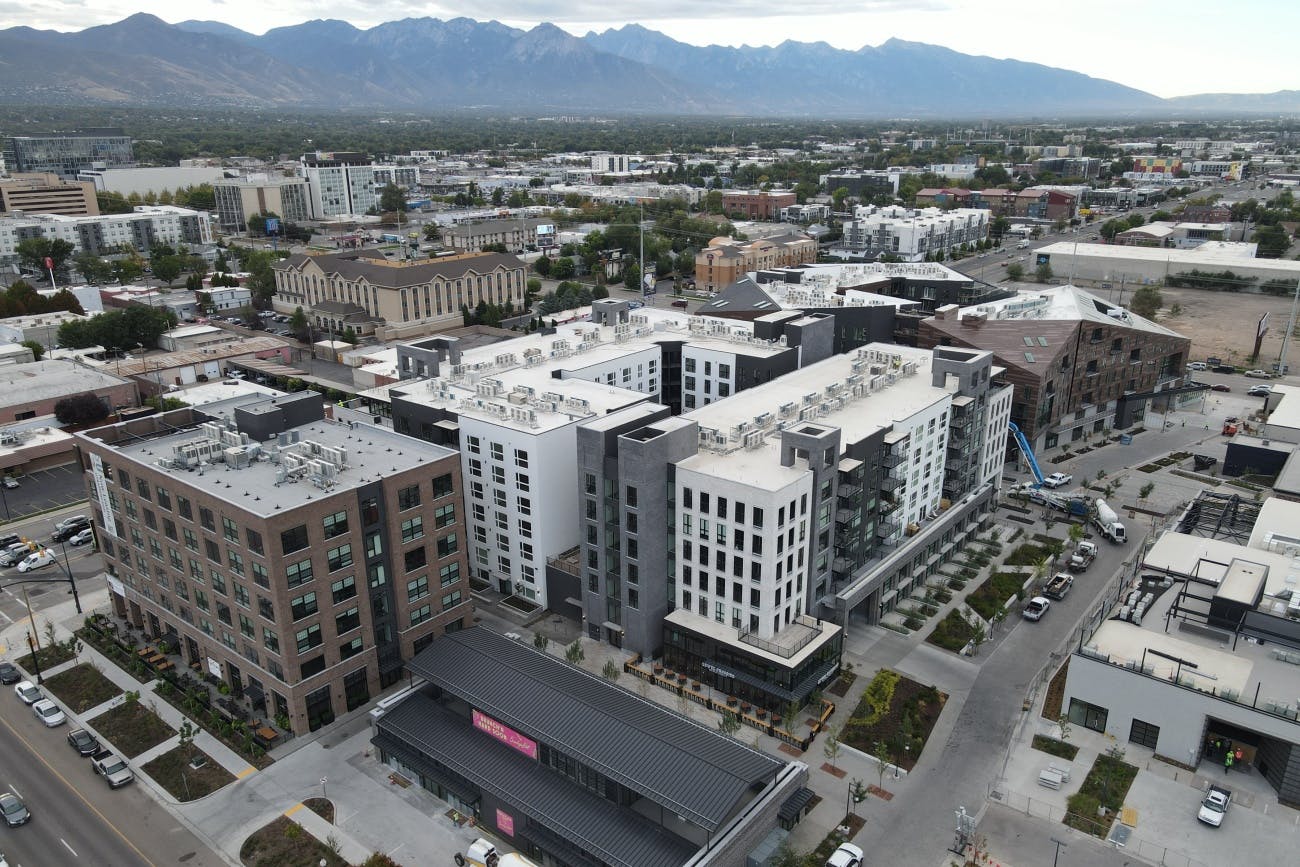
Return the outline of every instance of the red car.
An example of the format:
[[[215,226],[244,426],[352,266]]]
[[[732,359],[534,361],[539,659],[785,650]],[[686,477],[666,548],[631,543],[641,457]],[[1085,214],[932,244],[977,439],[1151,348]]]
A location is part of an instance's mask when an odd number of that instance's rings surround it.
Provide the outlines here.
[[[671,306],[676,307],[682,308],[684,309],[688,307],[688,301],[684,299],[680,299],[671,301]]]
[[[1211,390],[1215,392],[1230,392],[1231,390],[1229,386],[1221,383],[1218,383],[1211,386]]]

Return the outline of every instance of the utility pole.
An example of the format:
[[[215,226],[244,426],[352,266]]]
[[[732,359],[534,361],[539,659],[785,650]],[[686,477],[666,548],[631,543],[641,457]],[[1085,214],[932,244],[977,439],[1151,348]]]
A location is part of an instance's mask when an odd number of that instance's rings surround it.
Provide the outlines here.
[[[1297,309],[1300,305],[1300,280],[1298,280],[1286,329],[1283,335],[1283,339],[1278,358],[1277,372],[1280,376],[1287,371],[1287,356],[1290,340],[1296,325]]]

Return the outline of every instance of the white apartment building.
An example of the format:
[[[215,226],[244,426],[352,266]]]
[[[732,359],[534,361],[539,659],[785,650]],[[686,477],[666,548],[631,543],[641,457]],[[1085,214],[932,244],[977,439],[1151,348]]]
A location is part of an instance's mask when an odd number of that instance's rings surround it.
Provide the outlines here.
[[[976,243],[988,237],[991,213],[985,209],[961,208],[946,210],[936,208],[910,209],[898,206],[880,207],[866,205],[855,208],[855,219],[844,222],[844,239],[831,253],[872,258],[888,255],[906,262],[919,262],[940,253],[947,255],[962,246]]]
[[[298,173],[307,180],[309,189],[309,212],[312,219],[321,220],[348,215],[361,215],[378,206],[379,199],[374,168],[369,158],[360,153],[318,153],[302,156]]]
[[[154,244],[160,243],[175,247],[182,245],[208,245],[213,243],[212,225],[208,214],[180,207],[161,206],[137,206],[132,213],[77,216],[57,215],[28,215],[0,217],[0,265],[18,263],[17,244],[23,240],[36,237],[65,241],[73,245],[74,254],[84,252],[103,256],[125,247],[130,247],[146,254]]]

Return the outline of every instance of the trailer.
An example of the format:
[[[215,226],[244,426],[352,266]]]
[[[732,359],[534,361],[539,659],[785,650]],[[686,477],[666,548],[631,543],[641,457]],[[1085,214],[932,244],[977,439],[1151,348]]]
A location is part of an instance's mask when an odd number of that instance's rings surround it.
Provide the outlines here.
[[[1067,573],[1059,573],[1051,579],[1043,591],[1043,595],[1049,598],[1058,600],[1063,599],[1071,587],[1073,582],[1073,576]]]

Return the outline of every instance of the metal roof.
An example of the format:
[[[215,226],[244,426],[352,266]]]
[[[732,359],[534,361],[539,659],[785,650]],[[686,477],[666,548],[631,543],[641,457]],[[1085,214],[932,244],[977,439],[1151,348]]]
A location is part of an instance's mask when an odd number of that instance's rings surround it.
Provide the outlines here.
[[[516,640],[479,627],[442,636],[408,663],[411,671],[465,699],[472,706],[527,735],[562,750],[640,794],[708,830],[716,830],[737,809],[748,790],[760,787],[779,772],[784,763]]]
[[[406,757],[406,753],[422,754],[528,815],[533,821],[615,867],[678,867],[698,850],[696,846],[662,828],[640,814],[597,795],[472,727],[466,719],[453,715],[428,696],[416,693],[380,718],[375,745]],[[420,769],[443,782],[436,766]],[[453,777],[451,788],[457,790]]]

